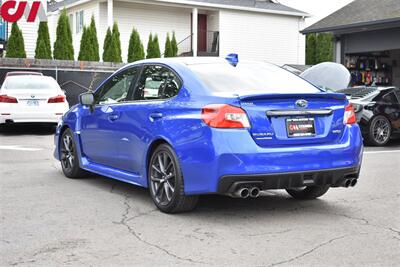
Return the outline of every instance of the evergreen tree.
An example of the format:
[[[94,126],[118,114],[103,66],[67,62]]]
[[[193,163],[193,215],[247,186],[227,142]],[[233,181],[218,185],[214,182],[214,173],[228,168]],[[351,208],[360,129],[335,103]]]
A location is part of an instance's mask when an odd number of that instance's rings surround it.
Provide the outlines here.
[[[173,32],[171,43],[172,53],[172,57],[177,57],[178,55],[178,47],[176,39],[175,32]]]
[[[92,48],[89,39],[91,38],[90,34],[90,28],[85,27],[84,26],[80,44],[80,49],[78,57],[78,60],[83,61],[90,61],[91,59]]]
[[[133,62],[139,60],[144,59],[145,56],[144,53],[143,45],[140,39],[140,35],[139,34],[135,28],[133,28],[130,38],[128,52],[128,62]]]
[[[152,58],[154,58],[154,55],[153,50],[154,52],[153,45],[153,38],[151,33],[150,33],[147,45],[147,50],[146,55],[147,53],[146,57],[147,59]]]
[[[107,30],[106,36],[104,40],[103,51],[103,57],[102,57],[104,62],[112,62],[111,47],[112,37],[112,33],[109,27]]]
[[[164,57],[174,57],[173,52],[171,44],[171,39],[170,41],[169,33],[167,33],[166,43],[165,44]]]
[[[158,35],[156,34],[153,39],[153,44],[154,54],[154,58],[159,58],[161,57],[161,53],[159,43]]]
[[[6,57],[11,58],[26,58],[26,54],[25,49],[23,36],[22,32],[19,28],[17,23],[15,21],[12,25],[11,33],[8,40],[6,53]]]
[[[99,44],[97,35],[97,31],[94,17],[93,15],[91,18],[90,28],[89,26],[90,33],[90,37],[88,41],[89,41],[91,48],[91,55],[89,59],[91,61],[98,61],[100,60],[99,53]]]
[[[307,34],[306,39],[306,64],[309,65],[314,65],[316,61],[316,41],[315,34],[313,33],[309,34]]]
[[[321,33],[317,35],[316,40],[316,63],[326,62],[329,61],[329,62],[333,60],[333,49],[332,34],[327,34]]]
[[[39,23],[38,33],[37,42],[36,40],[35,58],[38,59],[50,59],[52,58],[52,54],[50,41],[48,25],[46,21],[43,21]]]
[[[119,63],[122,62],[122,52],[121,48],[120,35],[117,23],[114,23],[112,31],[112,39],[111,46],[113,58],[113,61],[111,62],[115,62]]]
[[[54,49],[53,53],[54,59],[67,60],[74,60],[74,50],[72,42],[72,35],[70,27],[69,18],[68,18],[66,10],[64,9],[61,13],[58,22],[56,33],[56,40],[54,44]]]

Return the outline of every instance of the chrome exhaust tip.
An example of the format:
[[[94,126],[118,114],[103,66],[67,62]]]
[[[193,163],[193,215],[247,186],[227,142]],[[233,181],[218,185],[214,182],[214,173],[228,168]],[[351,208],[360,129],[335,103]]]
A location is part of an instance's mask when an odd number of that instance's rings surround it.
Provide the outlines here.
[[[260,194],[260,189],[258,187],[254,187],[250,189],[250,197],[255,198],[257,198]]]
[[[343,187],[344,187],[348,188],[351,184],[351,179],[345,179],[344,181],[343,179],[342,186]]]
[[[241,188],[235,191],[231,194],[232,197],[239,198],[245,198],[249,197],[250,193],[249,189],[244,187],[242,188]]]
[[[353,188],[357,183],[358,182],[357,179],[352,179],[351,182],[351,184],[350,184]]]

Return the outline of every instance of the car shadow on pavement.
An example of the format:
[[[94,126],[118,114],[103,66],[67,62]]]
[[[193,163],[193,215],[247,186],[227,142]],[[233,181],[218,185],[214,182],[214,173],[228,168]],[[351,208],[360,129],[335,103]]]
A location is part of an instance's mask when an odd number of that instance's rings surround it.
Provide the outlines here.
[[[10,124],[0,125],[0,135],[7,136],[28,135],[54,135],[56,125],[54,124],[42,123],[20,123],[16,124]]]
[[[322,198],[317,200],[307,201],[294,200],[283,190],[262,192],[261,196],[257,198],[240,199],[222,195],[201,195],[197,208],[194,211],[175,215],[173,216],[193,217],[197,217],[202,220],[206,220],[207,216],[212,214],[214,217],[218,214],[223,217],[230,218],[264,217],[264,216],[272,213],[277,214],[288,214],[298,211],[304,211],[321,214],[337,214],[346,213],[346,208],[342,205],[335,205],[339,202],[326,201]],[[99,190],[107,191],[110,193],[120,195],[122,199],[130,201],[130,206],[144,207],[150,209],[156,209],[150,196],[148,189],[126,183],[105,177],[92,175],[90,178],[80,180],[80,182],[89,184]]]

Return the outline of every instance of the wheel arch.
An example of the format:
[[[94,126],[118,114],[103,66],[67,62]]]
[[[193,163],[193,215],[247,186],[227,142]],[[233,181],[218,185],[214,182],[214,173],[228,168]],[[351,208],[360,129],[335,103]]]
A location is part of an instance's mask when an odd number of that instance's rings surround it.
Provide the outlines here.
[[[172,147],[170,148],[174,148],[173,147],[166,139],[162,138],[157,138],[151,142],[147,150],[145,162],[146,183],[148,187],[148,172],[150,160],[152,155],[156,148],[162,144],[166,144]]]

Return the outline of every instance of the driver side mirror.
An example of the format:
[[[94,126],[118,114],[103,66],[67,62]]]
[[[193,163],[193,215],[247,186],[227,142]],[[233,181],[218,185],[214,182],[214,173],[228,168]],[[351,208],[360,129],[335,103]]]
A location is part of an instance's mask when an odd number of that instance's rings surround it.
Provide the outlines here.
[[[86,106],[90,106],[90,107],[94,105],[94,96],[92,92],[87,92],[79,95],[79,101],[81,105]]]

